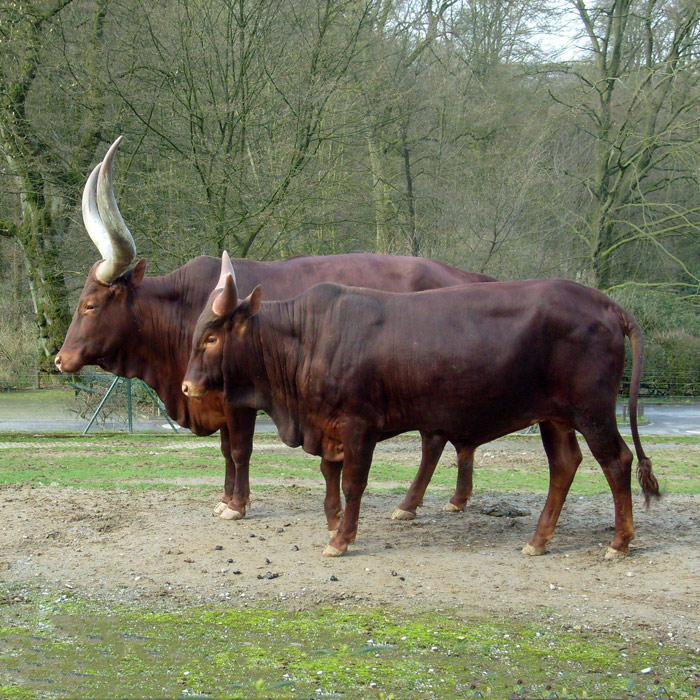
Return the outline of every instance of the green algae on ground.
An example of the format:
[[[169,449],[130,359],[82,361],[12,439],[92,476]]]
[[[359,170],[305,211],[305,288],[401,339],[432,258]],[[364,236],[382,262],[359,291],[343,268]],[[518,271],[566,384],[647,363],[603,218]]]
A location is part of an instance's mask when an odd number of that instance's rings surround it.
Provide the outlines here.
[[[366,697],[370,698],[539,697],[698,697],[693,680],[698,671],[696,654],[673,645],[623,636],[613,637],[560,627],[541,609],[528,622],[512,619],[467,619],[449,611],[415,612],[352,605],[295,612],[272,607],[238,608],[230,602],[182,608],[150,605],[126,607],[69,599],[37,591],[32,602],[12,602],[0,607],[0,698],[61,697],[128,697],[132,698],[200,696],[226,698]]]

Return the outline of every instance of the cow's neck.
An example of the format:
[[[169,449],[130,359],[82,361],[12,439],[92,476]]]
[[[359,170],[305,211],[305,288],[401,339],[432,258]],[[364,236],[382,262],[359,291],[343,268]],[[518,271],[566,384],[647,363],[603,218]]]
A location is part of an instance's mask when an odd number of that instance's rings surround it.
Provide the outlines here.
[[[275,423],[281,438],[290,446],[305,445],[308,428],[304,407],[299,395],[300,366],[303,361],[304,352],[300,339],[303,330],[300,326],[299,315],[295,313],[297,302],[293,301],[263,303],[260,313],[248,321],[250,327],[247,332],[247,346],[242,360],[232,372],[245,378],[243,387],[240,383],[236,386],[242,404],[266,411]],[[231,363],[235,362],[235,358],[229,357]],[[234,398],[229,394],[227,400]]]
[[[182,425],[195,429],[192,413],[201,412],[201,405],[192,406],[192,401],[182,394],[181,385],[191,347],[191,338],[195,322],[206,301],[209,291],[200,285],[190,284],[180,269],[168,275],[147,278],[134,290],[131,301],[135,322],[135,336],[129,340],[129,349],[123,355],[129,366],[121,368],[120,375],[140,378],[156,392],[165,405],[166,411]]]

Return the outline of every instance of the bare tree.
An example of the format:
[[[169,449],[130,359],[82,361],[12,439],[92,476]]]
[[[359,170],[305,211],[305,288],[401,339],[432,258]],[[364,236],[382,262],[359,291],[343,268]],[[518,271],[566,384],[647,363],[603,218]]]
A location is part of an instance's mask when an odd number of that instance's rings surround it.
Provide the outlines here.
[[[145,52],[148,59],[123,68],[140,76],[153,90],[149,93],[119,93],[147,134],[159,140],[182,171],[195,189],[189,196],[201,213],[202,233],[193,248],[204,246],[213,253],[225,248],[242,258],[253,252],[264,258],[284,234],[284,220],[279,218],[301,176],[328,136],[324,117],[348,78],[348,67],[356,55],[358,36],[367,16],[364,4],[349,0],[340,2],[328,0],[300,3],[283,0],[232,0],[216,5],[180,0],[140,16],[140,33],[134,35],[133,55]],[[114,73],[113,85],[118,88],[121,79]]]
[[[590,59],[564,67],[563,71],[576,81],[552,92],[554,98],[570,110],[579,131],[579,149],[566,174],[584,187],[581,206],[570,226],[585,250],[591,282],[607,290],[630,276],[620,269],[632,270],[638,252],[672,261],[681,274],[683,284],[700,285],[700,279],[677,255],[679,239],[700,237],[700,210],[695,196],[688,201],[683,191],[687,184],[697,185],[698,149],[700,137],[700,5],[695,1],[663,2],[656,0],[608,0],[591,4],[583,0],[570,0],[581,22],[584,38],[590,49]],[[649,270],[653,282],[660,268]]]

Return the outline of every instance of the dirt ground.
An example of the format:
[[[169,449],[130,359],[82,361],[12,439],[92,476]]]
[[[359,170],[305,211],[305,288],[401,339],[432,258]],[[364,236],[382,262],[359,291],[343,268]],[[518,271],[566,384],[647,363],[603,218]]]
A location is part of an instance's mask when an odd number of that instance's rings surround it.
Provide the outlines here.
[[[295,611],[319,604],[346,605],[354,602],[424,609],[458,609],[466,618],[493,615],[546,618],[565,627],[636,633],[666,642],[672,640],[700,651],[700,496],[669,495],[646,511],[637,495],[635,517],[637,533],[628,559],[605,562],[604,554],[612,533],[613,512],[611,496],[569,496],[547,556],[530,558],[519,552],[531,535],[544,500],[544,494],[497,494],[479,492],[477,467],[475,494],[464,514],[448,514],[441,511],[450,493],[430,489],[417,518],[409,522],[392,521],[389,517],[401,496],[367,490],[363,503],[358,538],[345,557],[331,560],[320,555],[327,540],[319,481],[312,485],[291,480],[261,484],[252,477],[253,501],[246,519],[231,523],[211,516],[220,484],[212,482],[210,491],[178,483],[168,495],[135,489],[103,492],[54,487],[6,487],[0,490],[0,579],[19,589],[39,585],[97,599],[127,601],[167,599],[177,604],[229,600],[241,605],[260,605],[270,601]],[[503,499],[531,512],[523,517],[492,517],[481,510]],[[481,459],[515,459],[505,450],[490,449]]]

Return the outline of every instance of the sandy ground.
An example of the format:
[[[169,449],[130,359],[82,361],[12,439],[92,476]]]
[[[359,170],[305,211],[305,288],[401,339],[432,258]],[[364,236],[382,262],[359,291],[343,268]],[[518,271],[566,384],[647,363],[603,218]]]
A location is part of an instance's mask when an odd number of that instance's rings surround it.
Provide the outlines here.
[[[637,500],[635,516],[637,532],[630,557],[620,561],[604,561],[604,552],[612,534],[613,509],[610,496],[569,497],[547,556],[529,558],[519,552],[534,530],[544,494],[507,494],[507,502],[531,510],[525,517],[494,517],[481,512],[504,496],[477,492],[464,513],[453,515],[440,511],[448,493],[430,491],[416,521],[398,522],[389,518],[400,496],[366,492],[357,540],[344,558],[328,559],[320,556],[327,539],[319,489],[287,481],[257,489],[253,479],[254,498],[247,518],[231,523],[211,516],[219,494],[214,484],[209,493],[180,484],[167,496],[138,490],[103,492],[51,487],[6,487],[0,490],[0,579],[12,585],[11,596],[38,585],[99,599],[122,601],[168,599],[180,604],[232,599],[242,606],[270,601],[295,611],[319,604],[340,605],[362,603],[426,609],[458,609],[465,617],[494,615],[546,618],[564,627],[638,633],[663,642],[671,639],[700,651],[700,496],[667,496],[647,512]]]

